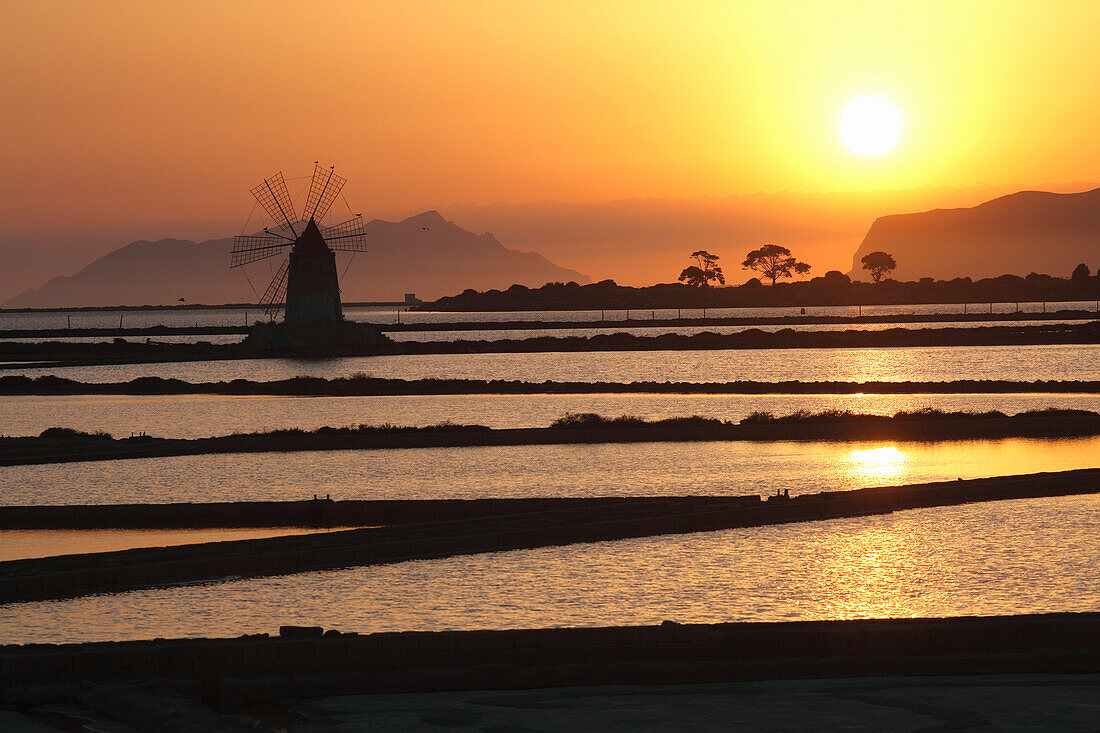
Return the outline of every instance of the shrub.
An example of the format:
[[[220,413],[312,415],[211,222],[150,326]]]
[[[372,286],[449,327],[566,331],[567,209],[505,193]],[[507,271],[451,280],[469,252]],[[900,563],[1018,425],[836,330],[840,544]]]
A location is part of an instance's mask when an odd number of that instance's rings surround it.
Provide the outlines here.
[[[66,427],[50,427],[41,432],[39,437],[43,438],[66,439],[86,439],[109,440],[113,438],[109,433],[102,431],[91,433]]]

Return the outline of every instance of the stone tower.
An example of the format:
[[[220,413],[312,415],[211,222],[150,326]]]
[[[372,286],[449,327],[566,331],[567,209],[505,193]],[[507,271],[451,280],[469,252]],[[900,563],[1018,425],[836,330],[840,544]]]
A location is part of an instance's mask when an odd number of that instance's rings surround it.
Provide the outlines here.
[[[321,234],[315,221],[311,219],[300,236],[296,240],[290,253],[287,279],[285,321],[289,324],[325,324],[342,322],[343,318],[334,252],[329,248]]]

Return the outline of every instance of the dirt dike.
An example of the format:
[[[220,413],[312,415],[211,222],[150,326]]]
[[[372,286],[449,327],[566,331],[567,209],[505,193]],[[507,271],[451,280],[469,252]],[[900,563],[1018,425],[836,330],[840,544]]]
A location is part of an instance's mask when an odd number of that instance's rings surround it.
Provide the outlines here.
[[[254,635],[231,639],[187,639],[0,647],[0,702],[25,708],[89,693],[89,686],[128,683],[170,685],[212,704],[362,694],[455,690],[525,689],[589,685],[654,685],[761,680],[1032,673],[1080,674],[1100,672],[1100,613],[1056,613],[1036,615],[763,623],[685,624],[671,622],[650,626],[353,634],[287,626],[283,636]]]

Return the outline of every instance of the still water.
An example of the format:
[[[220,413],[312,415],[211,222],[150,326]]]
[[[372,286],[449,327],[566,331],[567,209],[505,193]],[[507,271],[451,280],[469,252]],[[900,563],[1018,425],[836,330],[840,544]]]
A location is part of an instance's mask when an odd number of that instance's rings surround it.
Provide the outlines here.
[[[401,499],[566,496],[572,497],[617,496],[770,494],[785,489],[794,494],[896,484],[1100,467],[1100,437],[1056,440],[1028,439],[925,442],[815,442],[805,441],[661,443],[523,446],[200,455],[97,462],[0,467],[0,505],[199,502],[261,500],[303,500],[315,494],[331,494],[333,499]]]
[[[296,528],[268,528],[246,529],[234,528],[139,530],[0,530],[0,561],[81,553],[107,552],[134,548],[171,546],[198,543],[239,540],[307,533],[316,530]]]
[[[1016,614],[1067,611],[1100,611],[1096,568],[1100,566],[1100,496],[1080,496],[1004,501],[898,512],[888,515],[504,552],[81,598],[0,606],[0,642],[70,642],[171,637],[227,636],[276,631],[280,624],[318,625],[356,632],[657,624],[664,620],[695,623]]]
[[[457,354],[301,359],[243,360],[37,368],[19,367],[0,374],[55,375],[76,380],[96,382],[126,381],[145,375],[197,382],[248,379],[266,381],[300,376],[334,377],[364,374],[373,377],[415,379],[436,378],[491,379],[533,381],[658,381],[719,382],[742,380],[771,381],[797,380],[808,381],[944,381],[960,379],[1012,380],[1100,380],[1100,344],[954,347],[763,349],[670,351],[638,351]]]
[[[0,433],[19,436],[39,434],[48,427],[69,427],[89,432],[104,431],[121,438],[139,432],[160,437],[190,438],[294,428],[310,430],[324,426],[382,425],[423,426],[443,423],[478,424],[496,428],[544,427],[567,413],[594,412],[608,417],[631,415],[652,420],[695,415],[737,422],[756,410],[788,415],[802,408],[815,412],[832,409],[882,415],[929,407],[950,411],[979,411],[998,410],[1010,414],[1047,408],[1100,410],[1100,394],[786,395],[535,394],[531,395],[431,395],[335,397],[289,397],[182,395],[156,396],[0,396]]]

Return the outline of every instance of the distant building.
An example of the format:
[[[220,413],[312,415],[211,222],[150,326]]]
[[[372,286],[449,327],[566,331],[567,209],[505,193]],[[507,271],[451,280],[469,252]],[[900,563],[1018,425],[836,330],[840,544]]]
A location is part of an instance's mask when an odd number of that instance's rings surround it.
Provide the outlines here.
[[[407,305],[414,305],[422,303],[423,301],[416,297],[415,293],[404,293],[404,303]]]

